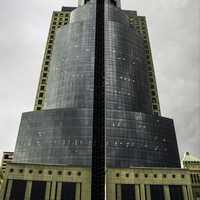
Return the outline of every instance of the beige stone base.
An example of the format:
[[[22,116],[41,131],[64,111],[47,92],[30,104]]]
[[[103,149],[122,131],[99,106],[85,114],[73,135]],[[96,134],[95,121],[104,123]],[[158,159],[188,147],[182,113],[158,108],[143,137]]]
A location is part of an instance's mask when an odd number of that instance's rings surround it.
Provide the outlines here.
[[[0,195],[0,200],[10,200],[11,191],[12,189],[13,181],[18,180],[26,180],[25,200],[30,200],[32,185],[32,181],[44,181],[46,184],[45,196],[45,200],[61,200],[61,189],[63,183],[74,183],[76,188],[75,193],[75,200],[90,200],[91,186],[91,172],[89,168],[53,165],[44,165],[22,164],[10,163],[7,167]],[[183,200],[196,200],[193,196],[190,172],[184,169],[156,168],[138,168],[120,169],[116,169],[108,168],[106,172],[107,200],[123,200],[122,189],[122,185],[130,185],[134,190],[134,195],[133,200],[155,200],[151,198],[151,185],[158,185],[163,188],[163,192],[164,200],[170,200],[170,185],[181,187],[183,198]],[[198,185],[195,187],[198,188]]]

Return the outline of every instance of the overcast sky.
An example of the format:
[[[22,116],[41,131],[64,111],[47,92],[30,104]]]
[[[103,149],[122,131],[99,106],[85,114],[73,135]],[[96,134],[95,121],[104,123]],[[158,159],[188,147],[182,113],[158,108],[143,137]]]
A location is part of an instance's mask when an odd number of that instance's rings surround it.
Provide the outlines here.
[[[156,74],[161,107],[162,115],[174,119],[176,128],[179,147],[181,156],[185,151],[189,151],[195,155],[200,157],[200,0],[122,0],[122,7],[125,9],[137,10],[139,15],[143,15],[147,17],[149,31]],[[15,1],[7,0],[0,2],[0,154],[4,151],[13,151],[15,144],[22,112],[33,110],[34,100],[40,72],[42,60],[50,22],[51,16],[53,10],[60,10],[61,6],[76,6],[76,0],[21,0]]]

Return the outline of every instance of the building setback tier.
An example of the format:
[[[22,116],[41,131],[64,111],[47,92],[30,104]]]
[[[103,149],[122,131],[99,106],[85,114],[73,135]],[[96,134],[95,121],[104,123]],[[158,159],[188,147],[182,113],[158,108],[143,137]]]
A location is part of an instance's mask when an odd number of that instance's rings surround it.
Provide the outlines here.
[[[25,113],[22,116],[15,152],[14,162],[27,163],[60,164],[82,166],[91,166],[92,142],[92,124],[93,112],[89,109],[69,109],[56,109]],[[179,156],[176,150],[176,140],[173,120],[157,116],[134,112],[111,110],[106,110],[106,117],[105,127],[106,137],[106,161],[108,167],[120,167],[124,168],[134,166],[174,167],[179,167]]]

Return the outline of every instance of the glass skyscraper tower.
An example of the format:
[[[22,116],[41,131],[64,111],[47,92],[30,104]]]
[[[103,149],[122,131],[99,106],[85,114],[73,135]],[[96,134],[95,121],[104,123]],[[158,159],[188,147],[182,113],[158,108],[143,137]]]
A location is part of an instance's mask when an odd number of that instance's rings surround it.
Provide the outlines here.
[[[23,113],[14,155],[14,162],[20,164],[58,165],[91,168],[91,192],[92,200],[105,199],[105,189],[107,168],[120,169],[138,167],[152,167],[179,168],[180,164],[173,120],[161,116],[149,41],[145,18],[138,16],[136,12],[121,10],[120,5],[120,0],[80,0],[78,9],[63,7],[61,12],[54,12],[52,20],[37,93],[34,112]]]

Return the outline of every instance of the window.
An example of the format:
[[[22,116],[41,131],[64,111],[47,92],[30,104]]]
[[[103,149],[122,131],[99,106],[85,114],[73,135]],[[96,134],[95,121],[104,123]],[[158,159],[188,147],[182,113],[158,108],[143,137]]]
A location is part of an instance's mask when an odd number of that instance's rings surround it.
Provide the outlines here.
[[[26,185],[26,181],[22,180],[13,180],[12,188],[11,190],[11,194],[9,199],[18,200],[24,199],[25,195]]]
[[[62,171],[58,171],[58,175],[62,175]]]
[[[152,95],[155,96],[156,95],[155,91],[152,91]]]
[[[46,60],[45,65],[48,65],[49,63],[49,61],[47,61]]]
[[[43,77],[47,77],[47,73],[43,73]]]
[[[152,100],[153,103],[156,103],[157,102],[155,97],[153,97]]]
[[[52,171],[48,171],[48,175],[51,175],[52,173]]]
[[[51,54],[51,50],[48,50],[47,53],[50,54]]]
[[[151,81],[149,82],[154,82],[153,78],[148,79]]]
[[[44,88],[46,87],[42,86],[41,85],[40,90],[44,90]]]
[[[163,178],[166,178],[168,176],[165,174],[163,174]]]
[[[42,79],[42,84],[45,84],[46,83],[46,79]]]
[[[161,185],[152,185],[150,186],[151,194],[151,199],[154,200],[164,200],[165,199],[164,196],[163,186]]]
[[[41,105],[42,104],[42,100],[38,100],[38,104]]]
[[[171,200],[181,200],[185,198],[183,198],[182,187],[181,186],[175,185],[177,186],[173,185],[170,185],[169,187]]]
[[[77,175],[80,176],[81,176],[81,172],[78,172]]]
[[[157,110],[158,108],[158,106],[157,105],[153,105],[153,109]]]
[[[154,85],[151,85],[151,89],[154,89],[155,88]]]
[[[10,169],[10,172],[14,172],[14,169]]]
[[[37,107],[36,111],[37,110],[41,110],[41,107]]]
[[[72,172],[70,170],[67,174],[70,176],[71,176]]]
[[[32,187],[31,196],[30,200],[34,200],[39,199],[37,200],[41,199],[45,199],[46,186],[46,182],[42,181],[33,181],[32,183]]]
[[[62,184],[61,195],[61,199],[63,200],[67,199],[68,200],[75,200],[76,198],[76,183],[64,182]]]
[[[116,177],[119,177],[121,175],[118,173],[116,173]]]
[[[122,184],[121,187],[121,200],[135,200],[135,189],[134,185],[128,184]]]

